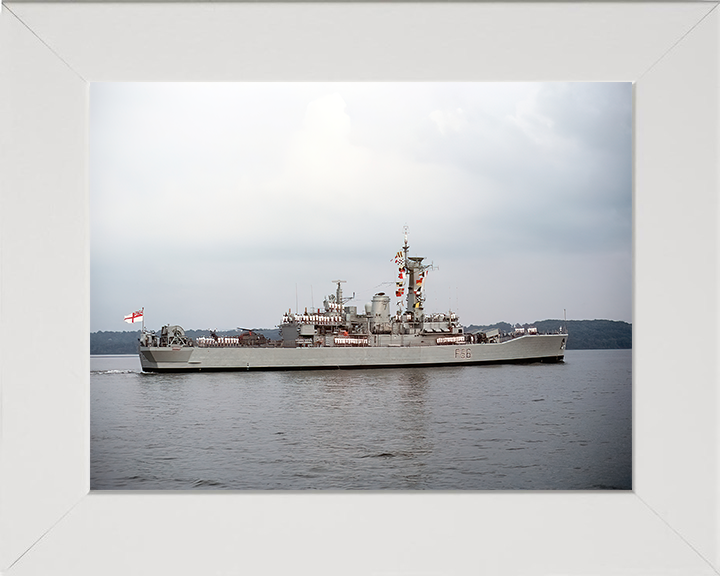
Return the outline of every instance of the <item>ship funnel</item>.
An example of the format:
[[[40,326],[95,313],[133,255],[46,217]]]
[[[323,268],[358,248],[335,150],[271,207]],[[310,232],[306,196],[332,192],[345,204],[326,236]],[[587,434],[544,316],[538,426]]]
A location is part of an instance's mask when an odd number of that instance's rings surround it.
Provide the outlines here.
[[[386,332],[390,330],[390,297],[383,293],[378,293],[372,298],[370,320],[372,329],[376,332]]]
[[[371,311],[372,317],[375,322],[390,322],[390,297],[381,292],[373,296],[371,307]]]

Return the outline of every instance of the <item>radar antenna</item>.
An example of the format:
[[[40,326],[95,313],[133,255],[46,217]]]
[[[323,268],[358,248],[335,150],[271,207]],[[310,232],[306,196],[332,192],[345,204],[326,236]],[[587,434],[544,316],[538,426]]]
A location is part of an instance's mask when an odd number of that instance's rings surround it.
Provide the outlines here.
[[[340,311],[342,311],[342,307],[344,303],[354,299],[355,295],[354,291],[351,297],[343,299],[342,290],[341,284],[347,282],[344,280],[334,280],[331,282],[337,284],[336,301],[340,307]]]

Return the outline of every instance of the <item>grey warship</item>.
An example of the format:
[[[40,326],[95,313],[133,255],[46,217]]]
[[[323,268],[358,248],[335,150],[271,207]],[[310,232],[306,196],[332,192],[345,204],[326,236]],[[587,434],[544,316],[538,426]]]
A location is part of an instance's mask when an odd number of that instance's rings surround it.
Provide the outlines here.
[[[395,285],[395,297],[404,298],[404,306],[392,313],[390,296],[381,291],[361,310],[347,304],[352,298],[343,298],[342,280],[335,280],[336,292],[326,298],[321,309],[303,313],[285,313],[279,326],[280,340],[276,341],[244,335],[233,337],[188,338],[181,326],[165,325],[158,334],[142,328],[139,347],[139,354],[142,370],[148,372],[388,368],[533,362],[563,362],[568,333],[539,334],[534,330],[507,335],[495,330],[471,334],[465,332],[454,312],[426,314],[424,310],[426,274],[433,266],[423,263],[424,257],[410,256],[406,229],[403,248],[394,257],[399,270]]]

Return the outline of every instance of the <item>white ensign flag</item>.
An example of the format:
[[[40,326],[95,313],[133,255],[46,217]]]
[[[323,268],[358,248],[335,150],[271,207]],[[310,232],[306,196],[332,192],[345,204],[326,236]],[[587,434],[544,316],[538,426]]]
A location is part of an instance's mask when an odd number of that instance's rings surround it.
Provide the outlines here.
[[[124,317],[125,322],[132,323],[134,323],[142,320],[143,316],[143,310],[139,311],[137,311],[130,314]]]

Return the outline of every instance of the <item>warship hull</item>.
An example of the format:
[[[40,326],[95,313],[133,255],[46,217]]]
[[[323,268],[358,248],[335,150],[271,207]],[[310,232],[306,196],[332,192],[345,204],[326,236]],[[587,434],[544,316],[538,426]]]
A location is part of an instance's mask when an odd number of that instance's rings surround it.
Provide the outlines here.
[[[298,347],[294,348],[241,346],[230,347],[140,346],[139,353],[142,369],[147,372],[228,371],[261,370],[346,369],[368,368],[419,367],[511,363],[546,362],[563,362],[567,334],[540,334],[522,336],[498,343],[467,343],[448,345],[420,346],[346,347]]]

